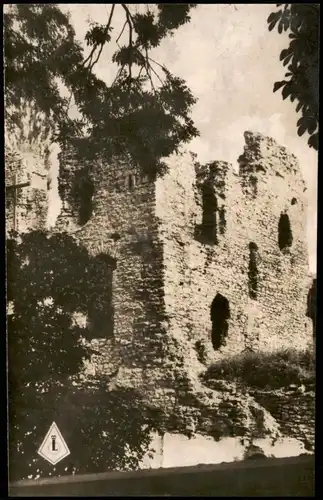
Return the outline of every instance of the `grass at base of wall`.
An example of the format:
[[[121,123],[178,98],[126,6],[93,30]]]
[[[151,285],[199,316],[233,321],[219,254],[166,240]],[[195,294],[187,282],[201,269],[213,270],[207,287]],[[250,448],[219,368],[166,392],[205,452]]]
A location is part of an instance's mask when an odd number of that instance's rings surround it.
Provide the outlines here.
[[[315,353],[313,349],[309,349],[301,351],[294,349],[287,349],[271,353],[257,352],[247,352],[220,360],[210,365],[202,377],[205,384],[212,380],[224,380],[233,382],[253,388],[266,389],[278,389],[294,384],[298,385],[303,384],[315,384]]]

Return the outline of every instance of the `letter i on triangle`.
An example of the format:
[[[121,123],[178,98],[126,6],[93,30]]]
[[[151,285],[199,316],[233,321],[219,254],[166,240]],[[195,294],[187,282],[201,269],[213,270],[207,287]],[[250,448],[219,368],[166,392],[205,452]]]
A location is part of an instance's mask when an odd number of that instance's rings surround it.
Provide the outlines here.
[[[40,447],[38,451],[38,454],[53,465],[55,465],[70,454],[70,451],[64,439],[55,422],[53,422]]]

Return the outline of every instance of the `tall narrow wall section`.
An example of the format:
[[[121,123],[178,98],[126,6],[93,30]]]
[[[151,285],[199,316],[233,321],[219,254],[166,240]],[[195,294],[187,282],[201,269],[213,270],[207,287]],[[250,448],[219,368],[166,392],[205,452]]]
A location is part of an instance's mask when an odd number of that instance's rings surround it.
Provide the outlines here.
[[[94,255],[101,254],[113,259],[115,263],[112,275],[112,288],[114,316],[113,321],[113,332],[102,328],[100,338],[94,343],[101,353],[101,357],[95,360],[95,373],[102,371],[110,374],[120,365],[128,373],[123,372],[124,382],[128,376],[132,384],[136,384],[136,377],[142,380],[143,369],[151,370],[160,365],[164,356],[164,325],[163,252],[158,233],[158,221],[155,215],[156,198],[155,193],[155,185],[124,161],[118,159],[108,165],[102,159],[91,165],[80,164],[75,151],[77,144],[64,149],[60,155],[60,171],[59,186],[62,199],[62,210],[57,222],[56,230],[65,231],[72,235]],[[83,177],[89,177],[93,187],[90,198],[85,194],[85,199],[91,206],[90,215],[87,221],[80,221],[79,214],[82,201],[72,194],[78,174],[88,165],[89,168]]]

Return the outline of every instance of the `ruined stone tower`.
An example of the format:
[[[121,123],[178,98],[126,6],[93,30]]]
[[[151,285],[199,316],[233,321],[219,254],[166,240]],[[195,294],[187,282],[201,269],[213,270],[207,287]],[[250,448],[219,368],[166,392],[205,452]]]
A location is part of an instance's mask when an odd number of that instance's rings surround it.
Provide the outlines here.
[[[180,366],[193,375],[200,370],[201,355],[210,360],[247,349],[272,350],[290,346],[305,347],[312,339],[312,328],[306,313],[309,282],[306,234],[306,189],[296,158],[269,138],[246,132],[244,153],[238,158],[239,172],[226,162],[216,162],[201,166],[188,154],[176,155],[169,160],[168,174],[152,182],[126,163],[107,164],[100,160],[92,168],[91,178],[80,168],[75,153],[77,144],[62,151],[60,157],[60,192],[62,200],[62,209],[56,229],[68,231],[93,253],[102,255],[102,270],[112,282],[113,328],[109,319],[101,321],[97,341],[101,354],[96,360],[97,370],[112,371],[118,364],[123,367],[122,378],[154,384],[158,380],[171,385],[172,367]]]

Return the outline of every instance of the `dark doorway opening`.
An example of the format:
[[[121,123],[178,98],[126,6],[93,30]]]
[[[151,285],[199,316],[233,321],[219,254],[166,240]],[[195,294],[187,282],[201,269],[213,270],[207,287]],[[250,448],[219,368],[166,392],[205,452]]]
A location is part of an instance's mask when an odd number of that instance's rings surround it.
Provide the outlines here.
[[[222,295],[218,293],[214,299],[211,306],[212,335],[212,344],[214,349],[217,350],[224,345],[228,334],[228,321],[230,317],[230,312],[229,301]]]

